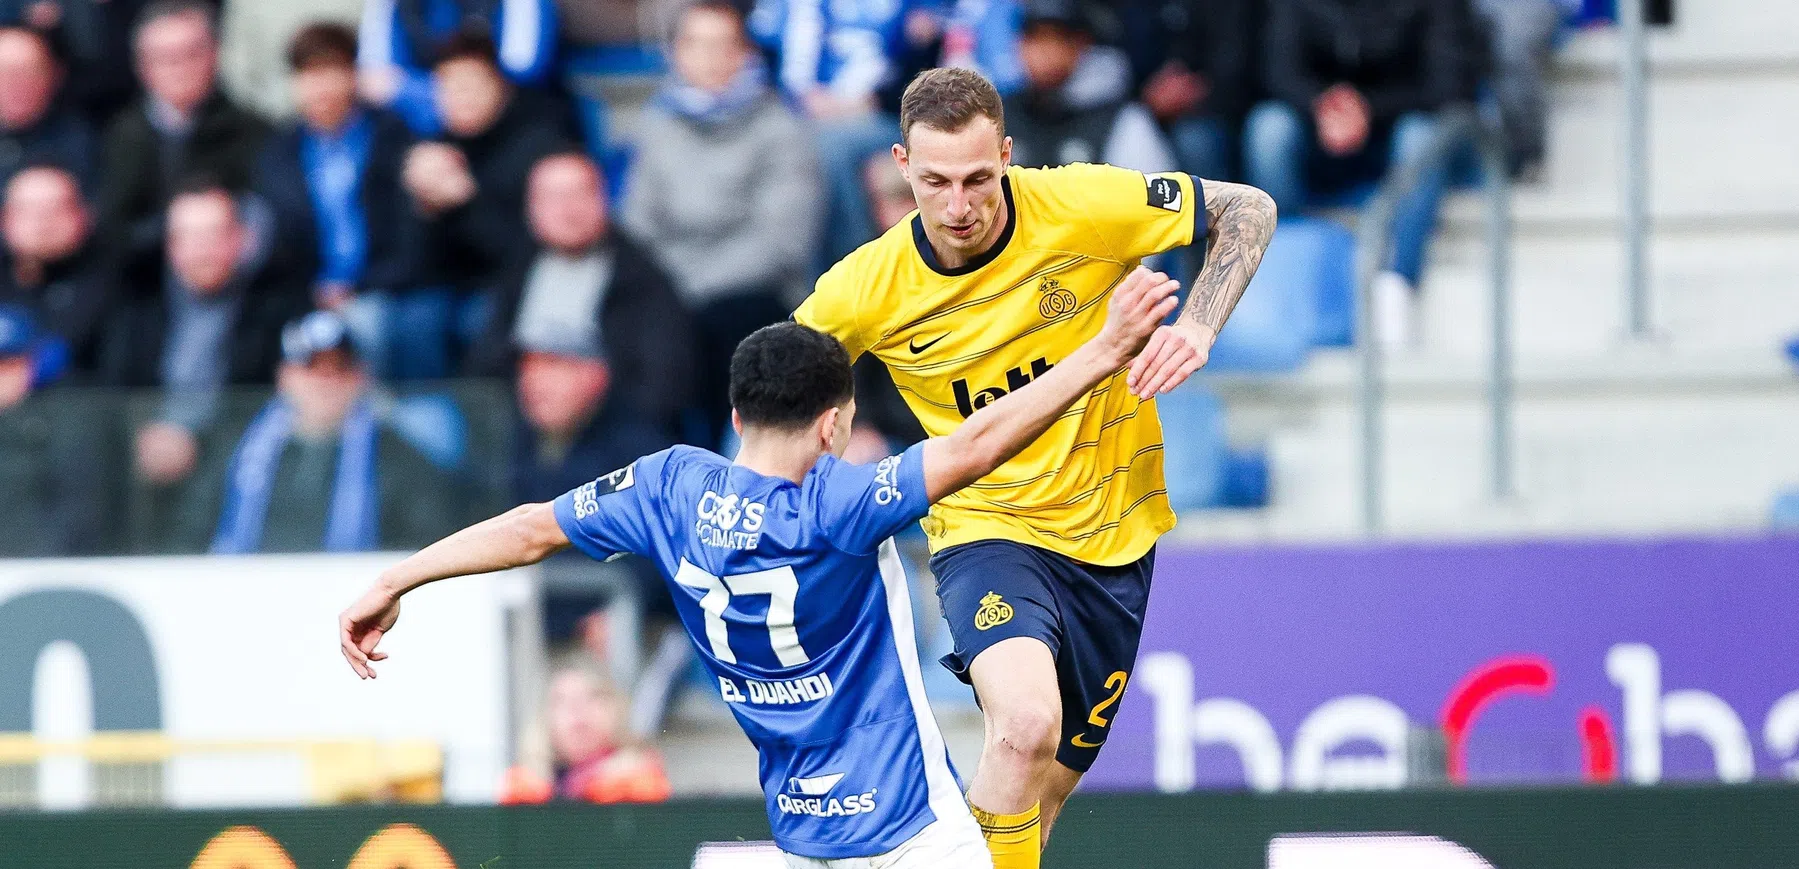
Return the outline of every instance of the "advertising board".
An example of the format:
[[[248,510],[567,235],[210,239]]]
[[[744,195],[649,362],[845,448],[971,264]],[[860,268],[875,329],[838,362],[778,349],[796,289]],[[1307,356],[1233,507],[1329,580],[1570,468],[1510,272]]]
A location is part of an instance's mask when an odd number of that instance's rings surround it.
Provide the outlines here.
[[[508,760],[509,673],[506,622],[508,610],[532,599],[528,574],[498,574],[433,585],[408,596],[399,629],[383,644],[391,655],[375,681],[360,682],[337,650],[336,615],[398,556],[286,556],[0,561],[0,733],[33,733],[40,739],[71,740],[106,731],[161,732],[176,740],[430,740],[445,752],[445,794],[451,801],[491,801]],[[162,771],[163,799],[175,806],[299,804],[307,799],[306,773],[294,756],[174,757]],[[81,768],[48,758],[36,782],[44,805],[75,808],[88,800]]]
[[[1799,538],[1164,549],[1159,561],[1138,664],[1087,788],[1176,792],[1199,787],[1248,787],[1259,791],[1397,787],[1409,783],[1521,784],[1622,781],[1643,785],[1672,780],[1739,782],[1799,776]]]

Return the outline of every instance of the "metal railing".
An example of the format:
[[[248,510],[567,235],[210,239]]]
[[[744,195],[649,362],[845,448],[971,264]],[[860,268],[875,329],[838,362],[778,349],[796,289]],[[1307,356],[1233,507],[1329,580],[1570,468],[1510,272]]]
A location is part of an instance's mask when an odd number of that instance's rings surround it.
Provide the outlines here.
[[[1643,0],[1619,0],[1617,7],[1620,41],[1619,52],[1623,137],[1621,164],[1622,241],[1624,246],[1624,288],[1628,337],[1637,340],[1650,339],[1653,329],[1647,253],[1648,235],[1650,229],[1648,132],[1647,33]]]
[[[1427,173],[1441,170],[1471,141],[1480,157],[1486,206],[1486,233],[1490,259],[1492,342],[1489,385],[1491,481],[1494,500],[1508,499],[1514,494],[1513,401],[1510,300],[1512,239],[1511,198],[1503,133],[1471,106],[1455,106],[1439,113],[1438,136],[1425,150],[1389,171],[1364,209],[1358,225],[1357,262],[1358,343],[1360,350],[1360,379],[1359,398],[1363,462],[1362,523],[1366,533],[1378,533],[1383,528],[1384,486],[1384,388],[1381,345],[1375,336],[1371,286],[1392,257],[1394,242],[1393,219],[1402,200]]]

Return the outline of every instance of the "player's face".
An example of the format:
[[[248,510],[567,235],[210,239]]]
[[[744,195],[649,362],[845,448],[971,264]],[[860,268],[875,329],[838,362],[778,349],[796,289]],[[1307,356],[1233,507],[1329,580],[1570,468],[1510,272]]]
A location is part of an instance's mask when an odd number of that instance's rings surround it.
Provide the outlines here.
[[[912,127],[907,146],[895,145],[894,156],[913,191],[927,234],[937,255],[954,254],[943,263],[953,268],[991,248],[1003,227],[1000,217],[1002,204],[1001,181],[1010,157],[1011,139],[1000,135],[999,127],[988,118],[978,117],[958,131],[949,132],[919,124]]]

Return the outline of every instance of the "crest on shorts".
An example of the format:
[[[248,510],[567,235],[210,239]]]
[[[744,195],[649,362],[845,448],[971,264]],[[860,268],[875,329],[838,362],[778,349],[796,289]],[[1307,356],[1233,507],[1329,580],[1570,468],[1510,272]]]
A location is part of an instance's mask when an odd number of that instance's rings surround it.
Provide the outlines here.
[[[1073,292],[1063,287],[1056,278],[1044,278],[1037,289],[1042,295],[1039,301],[1039,312],[1046,319],[1054,319],[1074,311],[1078,304],[1077,298]]]
[[[980,601],[980,606],[974,617],[974,625],[977,630],[984,631],[996,626],[1002,625],[1010,621],[1014,615],[1013,607],[1002,599],[998,593],[989,591]]]

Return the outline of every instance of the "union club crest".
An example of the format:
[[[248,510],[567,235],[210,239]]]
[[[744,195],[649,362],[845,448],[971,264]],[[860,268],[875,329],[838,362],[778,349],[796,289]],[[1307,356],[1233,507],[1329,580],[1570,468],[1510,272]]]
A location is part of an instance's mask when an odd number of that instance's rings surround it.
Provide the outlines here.
[[[1014,616],[1014,608],[997,593],[991,591],[980,600],[980,606],[974,617],[974,625],[977,630],[983,631],[1009,622]]]
[[[1041,295],[1039,302],[1039,312],[1046,319],[1053,319],[1073,312],[1079,303],[1073,292],[1063,287],[1056,278],[1045,278],[1039,285],[1038,290]]]

